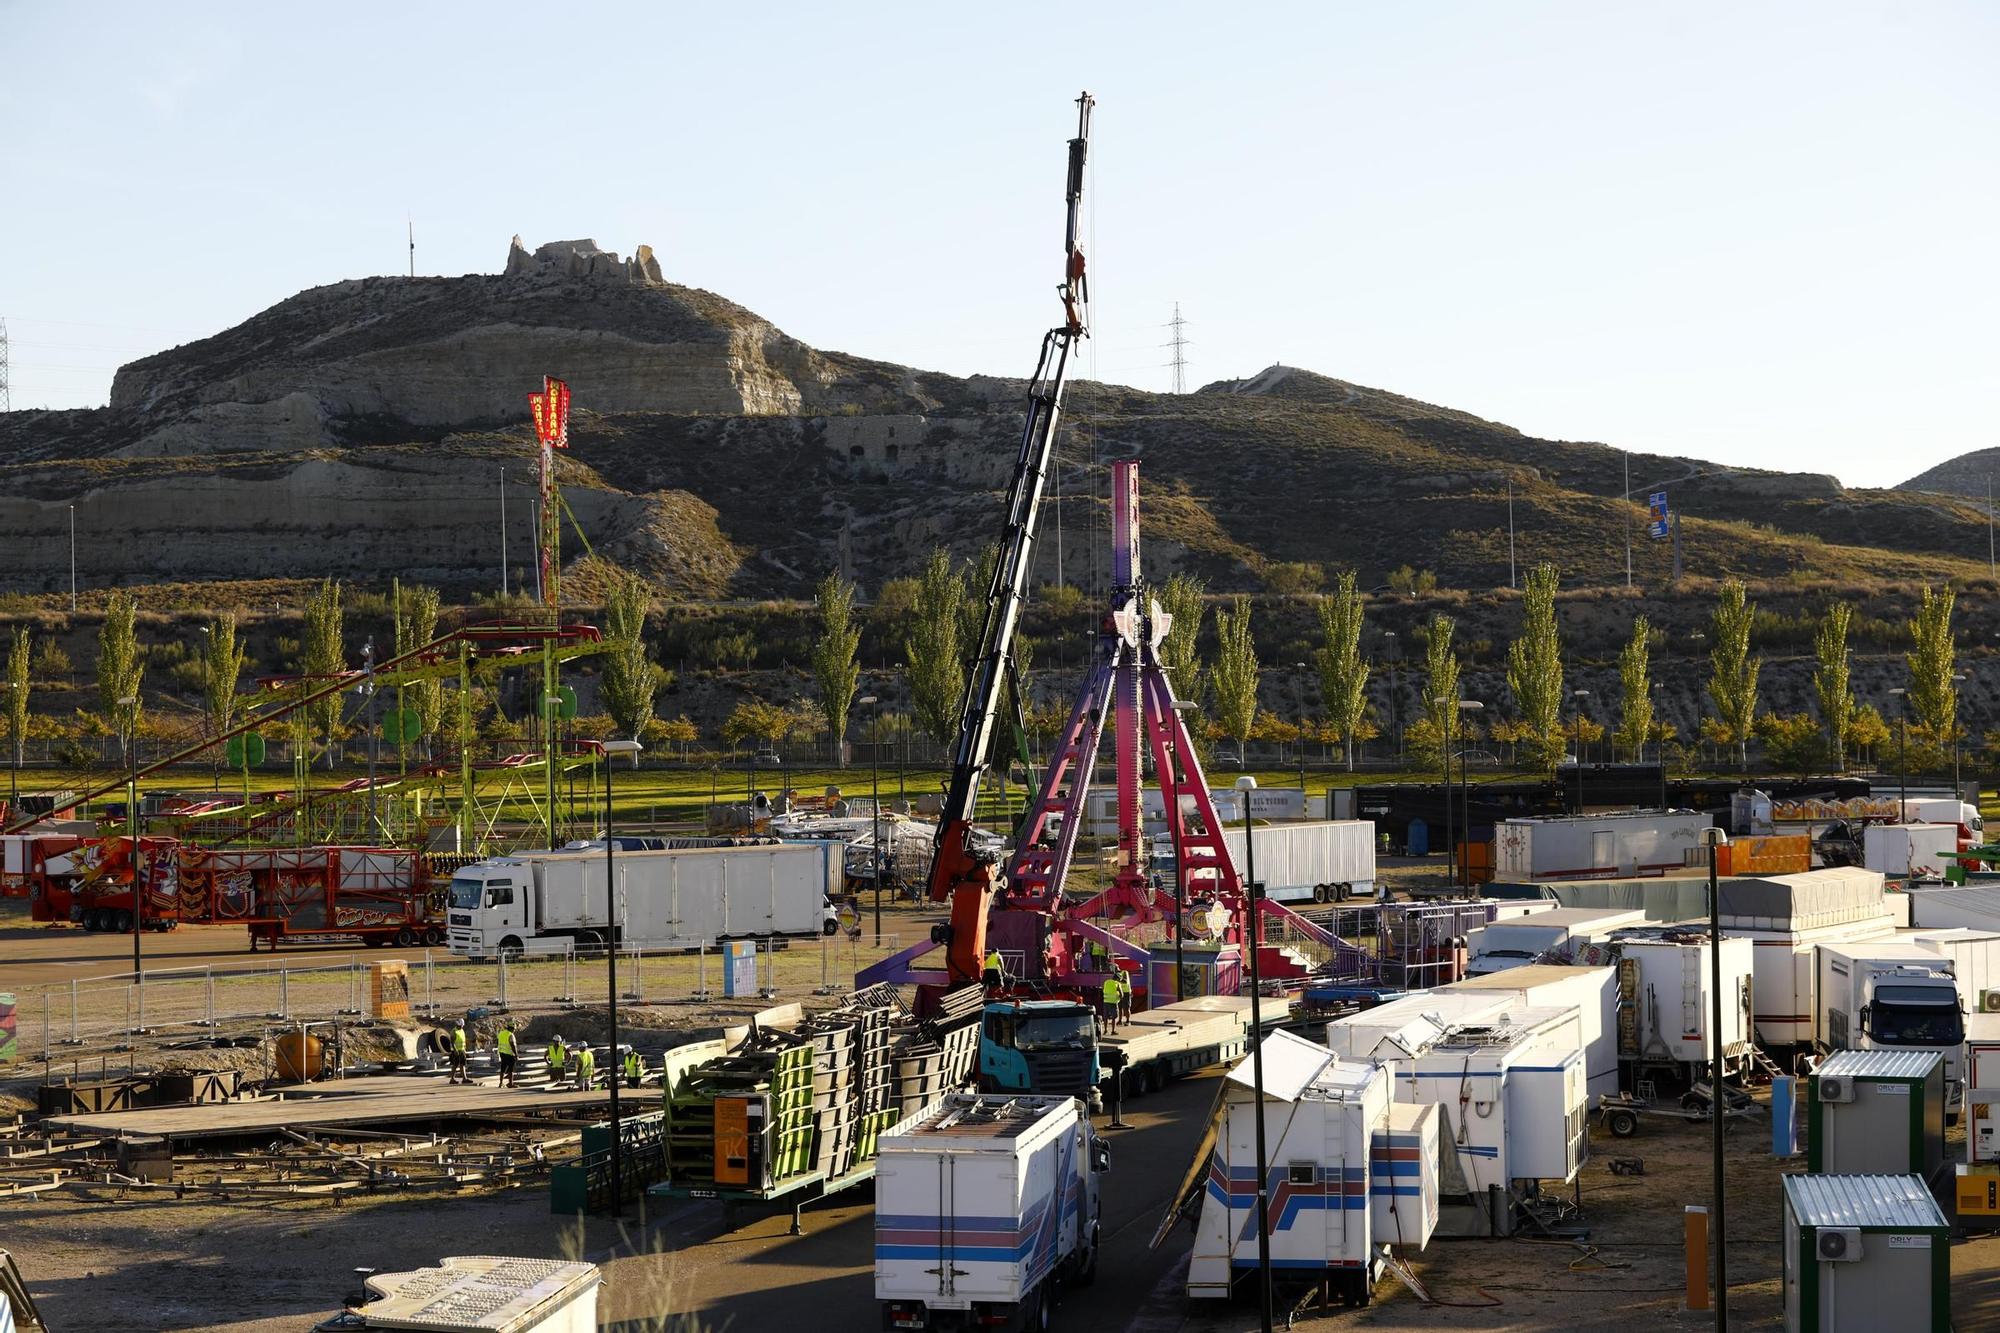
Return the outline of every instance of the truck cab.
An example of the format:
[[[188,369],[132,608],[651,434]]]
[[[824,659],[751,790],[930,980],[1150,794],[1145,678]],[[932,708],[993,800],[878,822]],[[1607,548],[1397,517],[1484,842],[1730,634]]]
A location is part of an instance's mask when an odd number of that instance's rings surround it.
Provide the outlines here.
[[[989,1003],[983,1013],[978,1066],[979,1085],[982,1091],[1065,1095],[1088,1099],[1100,1081],[1097,1016],[1092,1006],[1069,1000],[1007,1000]]]
[[[1911,943],[1882,942],[1819,946],[1819,1024],[1815,1044],[1823,1052],[1851,1049],[1933,1050],[1945,1058],[1950,1105],[1956,1106],[1963,1088],[1965,1018],[1963,1002],[1951,960]]]
[[[532,920],[532,867],[525,863],[501,858],[464,867],[456,871],[448,890],[447,940],[453,952],[477,958],[495,956],[504,947],[517,955],[535,936],[537,923]]]

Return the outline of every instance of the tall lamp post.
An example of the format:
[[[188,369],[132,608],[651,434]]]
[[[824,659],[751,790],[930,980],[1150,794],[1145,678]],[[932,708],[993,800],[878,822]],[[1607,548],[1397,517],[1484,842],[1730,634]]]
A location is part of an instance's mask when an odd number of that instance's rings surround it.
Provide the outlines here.
[[[1390,675],[1390,695],[1391,727],[1395,738],[1398,767],[1402,761],[1402,732],[1400,724],[1399,685],[1398,671],[1400,652],[1398,637],[1394,630],[1384,632],[1384,656],[1388,659]]]
[[[1726,831],[1712,825],[1702,830],[1702,839],[1708,850],[1710,960],[1712,997],[1710,1022],[1711,1072],[1712,1174],[1715,1261],[1715,1326],[1718,1331],[1727,1329],[1726,1231],[1725,1227],[1724,1086],[1725,1058],[1722,1037],[1723,1000],[1718,866],[1719,846],[1729,842]]]
[[[1584,742],[1583,727],[1590,691],[1586,689],[1577,689],[1572,692],[1572,697],[1576,702],[1576,752],[1575,759],[1577,774],[1577,800],[1576,815],[1581,816],[1584,812]]]
[[[1260,1333],[1272,1333],[1273,1308],[1268,1207],[1268,1165],[1264,1113],[1260,978],[1257,958],[1261,933],[1261,887],[1256,878],[1254,863],[1254,837],[1250,798],[1257,786],[1255,776],[1245,773],[1236,780],[1234,788],[1242,794],[1245,841],[1245,885],[1249,917],[1247,939],[1252,1000],[1251,1044],[1255,1111],[1254,1130],[1257,1177],[1255,1201],[1257,1212]]]
[[[607,941],[607,1003],[610,1035],[607,1055],[608,1083],[610,1094],[610,1209],[615,1218],[622,1210],[622,1152],[620,1118],[620,1077],[617,974],[618,930],[623,915],[615,869],[615,806],[613,798],[613,758],[618,755],[638,755],[644,747],[635,739],[612,739],[601,742],[601,750],[605,757],[605,831],[607,912],[610,922]]]
[[[117,699],[125,732],[125,748],[128,771],[127,816],[133,904],[133,971],[135,985],[142,982],[141,936],[143,928],[144,895],[141,877],[136,785],[136,710],[138,699],[137,694]]]
[[[884,870],[881,836],[879,769],[879,696],[869,695],[855,700],[856,704],[875,708],[874,738],[871,742],[871,792],[872,830],[871,853],[873,877],[875,946],[881,948],[882,922],[882,897]]]
[[[1303,662],[1295,663],[1295,696],[1299,714],[1299,734],[1296,741],[1299,781],[1303,800],[1306,787],[1305,764],[1306,721],[1304,699],[1304,683],[1307,664]]]
[[[1897,822],[1903,822],[1907,817],[1906,707],[1907,691],[1903,686],[1890,689],[1890,694],[1896,698],[1898,711],[1898,754],[1899,802]]]
[[[1460,760],[1460,784],[1463,801],[1462,807],[1463,817],[1461,829],[1463,840],[1469,852],[1471,826],[1470,821],[1470,794],[1467,755],[1469,745],[1467,735],[1469,719],[1460,726],[1459,756]],[[1483,701],[1460,699],[1457,703],[1457,710],[1462,716],[1483,711]],[[1462,867],[1466,878],[1470,878],[1469,864]],[[1456,859],[1457,847],[1455,843],[1453,851]]]
[[[1962,792],[1960,788],[1960,751],[1959,740],[1960,730],[1957,719],[1956,696],[1958,685],[1968,679],[1966,673],[1954,673],[1951,678],[1953,683],[1954,703],[1952,719],[1952,734],[1953,778],[1954,796],[1962,799]]]
[[[19,735],[11,735],[10,798],[8,809],[8,818],[10,822],[17,817],[19,805],[18,778],[21,759],[23,738]],[[10,681],[0,685],[0,688],[8,692],[8,702],[12,703],[12,694],[19,686]]]

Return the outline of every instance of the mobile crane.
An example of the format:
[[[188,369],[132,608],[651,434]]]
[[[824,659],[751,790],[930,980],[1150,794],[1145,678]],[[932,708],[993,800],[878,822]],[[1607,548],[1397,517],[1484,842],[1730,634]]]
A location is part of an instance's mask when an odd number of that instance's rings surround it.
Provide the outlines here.
[[[950,903],[950,922],[933,927],[932,942],[945,947],[948,990],[980,982],[986,947],[986,923],[995,887],[996,857],[973,848],[971,833],[976,800],[986,771],[1005,686],[1014,668],[1014,643],[1033,558],[1035,533],[1072,356],[1088,333],[1088,281],[1079,232],[1093,97],[1086,91],[1077,98],[1077,133],[1068,143],[1064,269],[1058,289],[1064,320],[1045,334],[1029,393],[1025,425],[1008,495],[1005,529],[986,600],[978,657],[961,700],[951,776],[936,837],[927,893],[933,901]]]

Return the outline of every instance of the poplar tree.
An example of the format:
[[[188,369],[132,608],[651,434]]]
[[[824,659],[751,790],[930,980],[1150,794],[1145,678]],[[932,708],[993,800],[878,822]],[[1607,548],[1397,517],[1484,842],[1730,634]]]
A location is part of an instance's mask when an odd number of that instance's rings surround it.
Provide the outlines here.
[[[1528,571],[1524,586],[1522,631],[1509,648],[1508,683],[1521,720],[1527,726],[1531,761],[1543,769],[1553,769],[1564,751],[1561,711],[1563,685],[1560,636],[1553,603],[1559,580],[1555,565],[1544,563]]]
[[[1339,574],[1332,595],[1319,599],[1318,610],[1323,642],[1316,655],[1327,721],[1345,744],[1347,769],[1354,770],[1354,742],[1367,705],[1366,687],[1372,665],[1358,653],[1364,618],[1364,610],[1353,570]]]
[[[394,655],[401,657],[436,640],[442,600],[437,589],[424,585],[402,586],[399,581],[394,586]],[[399,706],[416,711],[420,734],[428,745],[443,723],[444,687],[442,679],[425,679],[399,688]]]
[[[341,586],[337,580],[328,577],[308,599],[305,609],[302,642],[301,673],[314,679],[307,683],[307,690],[323,688],[331,677],[346,670],[344,651],[344,615]],[[306,706],[308,728],[317,730],[326,743],[328,768],[333,766],[332,744],[339,729],[342,709],[342,692],[336,691]]]
[[[811,661],[817,689],[820,715],[832,737],[839,766],[845,768],[848,760],[845,737],[849,713],[858,689],[860,670],[857,657],[861,631],[853,616],[855,586],[831,572],[819,584],[815,592],[821,630],[813,646]]]
[[[1747,744],[1754,727],[1761,660],[1749,656],[1749,639],[1755,609],[1747,601],[1747,587],[1739,580],[1724,582],[1711,621],[1711,677],[1706,690],[1716,710],[1721,740],[1738,745],[1740,765],[1747,770]]]
[[[1425,741],[1434,741],[1445,761],[1447,782],[1449,778],[1449,747],[1446,741],[1457,725],[1459,694],[1460,662],[1453,649],[1455,622],[1452,617],[1434,611],[1423,632],[1426,657],[1426,676],[1420,699],[1424,722],[1432,735],[1416,742],[1421,748],[1429,748]]]
[[[1157,600],[1163,612],[1170,617],[1169,628],[1158,649],[1158,659],[1179,699],[1196,703],[1201,699],[1203,670],[1196,650],[1205,612],[1205,583],[1196,576],[1175,572],[1157,591]]]
[[[941,748],[952,745],[965,678],[960,635],[966,588],[944,548],[935,548],[930,555],[920,578],[911,612],[911,631],[904,644],[912,705],[919,727]]]
[[[204,718],[213,736],[218,738],[231,728],[236,711],[238,682],[248,655],[246,646],[238,643],[236,616],[232,613],[222,613],[208,624],[201,664],[202,693]],[[222,754],[218,748],[214,757],[214,769],[218,783]]]
[[[645,583],[634,575],[616,580],[607,593],[605,612],[605,643],[601,685],[605,708],[615,724],[636,741],[653,717],[654,700],[667,675],[650,659],[644,635],[645,622],[650,600]],[[637,767],[638,757],[635,752],[632,763]]]
[[[1949,746],[1956,723],[1957,689],[1954,679],[1955,655],[1951,624],[1955,595],[1949,588],[1934,590],[1928,586],[1922,589],[1921,602],[1909,628],[1914,649],[1905,656],[1909,673],[1908,702],[1918,724],[1927,732],[1932,743]]]
[[[1846,603],[1836,601],[1828,605],[1815,632],[1815,668],[1813,682],[1823,726],[1830,742],[1837,770],[1844,772],[1847,749],[1855,718],[1856,702],[1851,689],[1847,642],[1852,609]]]
[[[1239,765],[1248,760],[1245,745],[1255,722],[1260,669],[1251,632],[1251,612],[1248,598],[1240,595],[1233,599],[1231,608],[1217,612],[1217,654],[1213,672],[1213,683],[1217,705],[1217,719],[1225,732],[1237,741]]]
[[[1620,651],[1619,670],[1621,685],[1621,721],[1615,739],[1627,748],[1636,763],[1642,761],[1644,743],[1651,736],[1654,711],[1649,680],[1650,624],[1643,615],[1634,620],[1632,636]]]
[[[8,700],[8,725],[14,753],[14,766],[17,772],[23,763],[25,738],[29,719],[30,673],[30,632],[26,627],[18,626],[14,628],[8,660],[9,695]]]
[[[136,639],[136,603],[128,592],[117,590],[111,593],[105,617],[99,629],[96,677],[101,711],[121,737],[122,757],[128,763],[143,703],[140,694],[144,671],[143,658]]]

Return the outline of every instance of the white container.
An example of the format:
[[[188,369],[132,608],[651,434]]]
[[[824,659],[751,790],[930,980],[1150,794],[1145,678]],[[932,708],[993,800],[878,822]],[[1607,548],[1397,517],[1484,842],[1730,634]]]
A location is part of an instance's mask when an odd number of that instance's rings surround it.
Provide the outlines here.
[[[1758,1042],[1775,1051],[1812,1042],[1817,992],[1815,946],[1889,938],[1895,927],[1885,899],[1884,877],[1879,873],[1849,866],[1790,875],[1739,878],[1724,882],[1721,886],[1721,923],[1725,935],[1752,940],[1754,1025]]]
[[[1223,1081],[1186,1283],[1190,1298],[1221,1298],[1258,1269],[1256,1132],[1261,1117],[1273,1184],[1269,1196],[1271,1263],[1290,1277],[1329,1281],[1350,1297],[1365,1297],[1379,1276],[1389,1244],[1421,1249],[1436,1227],[1440,1117],[1433,1106],[1393,1111],[1388,1071],[1379,1065],[1346,1061],[1303,1039],[1279,1030],[1262,1042],[1263,1099],[1258,1101],[1248,1058]]]
[[[1791,1333],[1883,1333],[1887,1330],[1950,1332],[1950,1230],[1939,1206],[1922,1182],[1911,1176],[1871,1175],[1785,1175],[1780,1247],[1786,1328]]]
[[[1943,1166],[1946,1098],[1944,1061],[1936,1052],[1871,1050],[1835,1052],[1814,1071],[1807,1084],[1808,1169],[1814,1173],[1916,1175],[1928,1181],[1935,1178]]]
[[[1967,1087],[1966,1098],[1968,1160],[1975,1163],[2000,1162],[2000,1040],[1973,1040],[1968,1042],[1966,1055]]]
[[[1892,940],[1837,944],[1821,944],[1815,950],[1818,993],[1813,1043],[1819,1051],[1865,1050],[1934,1051],[1945,1059],[1947,1083],[1961,1089],[1964,1033],[1962,999],[1950,959],[1923,945]]]
[[[1983,818],[1977,806],[1957,798],[1911,797],[1903,800],[1903,821],[1909,823],[1956,825],[1961,838],[1976,842],[1983,839]]]
[[[1709,1064],[1715,1056],[1711,949],[1704,930],[1692,923],[1688,927],[1622,932],[1611,939],[1619,958],[1619,989],[1629,1017],[1621,1030],[1622,1058],[1639,1066],[1660,1065],[1696,1066]],[[1721,1045],[1725,1058],[1744,1055],[1751,1043],[1755,944],[1742,937],[1723,937],[1719,950],[1723,993]]]
[[[931,1311],[957,1311],[1008,1317],[1051,1298],[1056,1284],[1096,1263],[1099,1209],[1095,1170],[1096,1140],[1080,1102],[1068,1097],[950,1094],[882,1133],[876,1171],[875,1296],[886,1305],[885,1318],[927,1320]]]
[[[1255,869],[1269,899],[1286,902],[1323,902],[1375,896],[1375,824],[1371,821],[1320,821],[1262,826],[1255,830]],[[1247,871],[1244,831],[1239,824],[1225,826],[1224,841],[1239,872]]]
[[[1954,864],[1949,855],[1958,851],[1958,828],[1955,824],[1871,824],[1864,827],[1863,840],[1863,867],[1894,879],[1942,879],[1946,869]]]
[[[827,933],[835,920],[829,898],[842,888],[843,855],[840,843],[771,843],[615,853],[617,888],[607,895],[606,858],[602,846],[528,853],[481,862],[461,869],[453,878],[447,928],[452,953],[477,957],[510,954],[560,954],[577,947],[601,947],[617,919],[616,938],[626,947],[688,947],[725,938]]]
[[[1467,933],[1468,975],[1482,975],[1536,962],[1570,963],[1618,929],[1646,924],[1645,913],[1635,909],[1558,908],[1517,920],[1498,922]]]
[[[1349,1060],[1384,1062],[1411,1061],[1456,1024],[1486,1021],[1520,1005],[1513,995],[1442,988],[1415,993],[1328,1022],[1325,1043],[1334,1054]]]
[[[1600,878],[1662,873],[1684,866],[1688,849],[1699,846],[1700,830],[1713,824],[1711,816],[1689,812],[1633,812],[1571,817],[1506,819],[1495,825],[1494,877],[1505,882]]]
[[[374,1329],[430,1330],[434,1333],[596,1333],[599,1271],[594,1264],[533,1258],[488,1256],[456,1256],[443,1259],[439,1267],[368,1276],[364,1286],[377,1297],[360,1308],[364,1327]]]
[[[1505,969],[1499,972],[1466,979],[1441,987],[1441,991],[1504,995],[1523,1006],[1577,1009],[1585,1055],[1586,1088],[1592,1107],[1602,1096],[1617,1092],[1619,1085],[1618,975],[1613,967],[1540,964]],[[1747,973],[1748,947],[1745,943],[1743,951]]]

